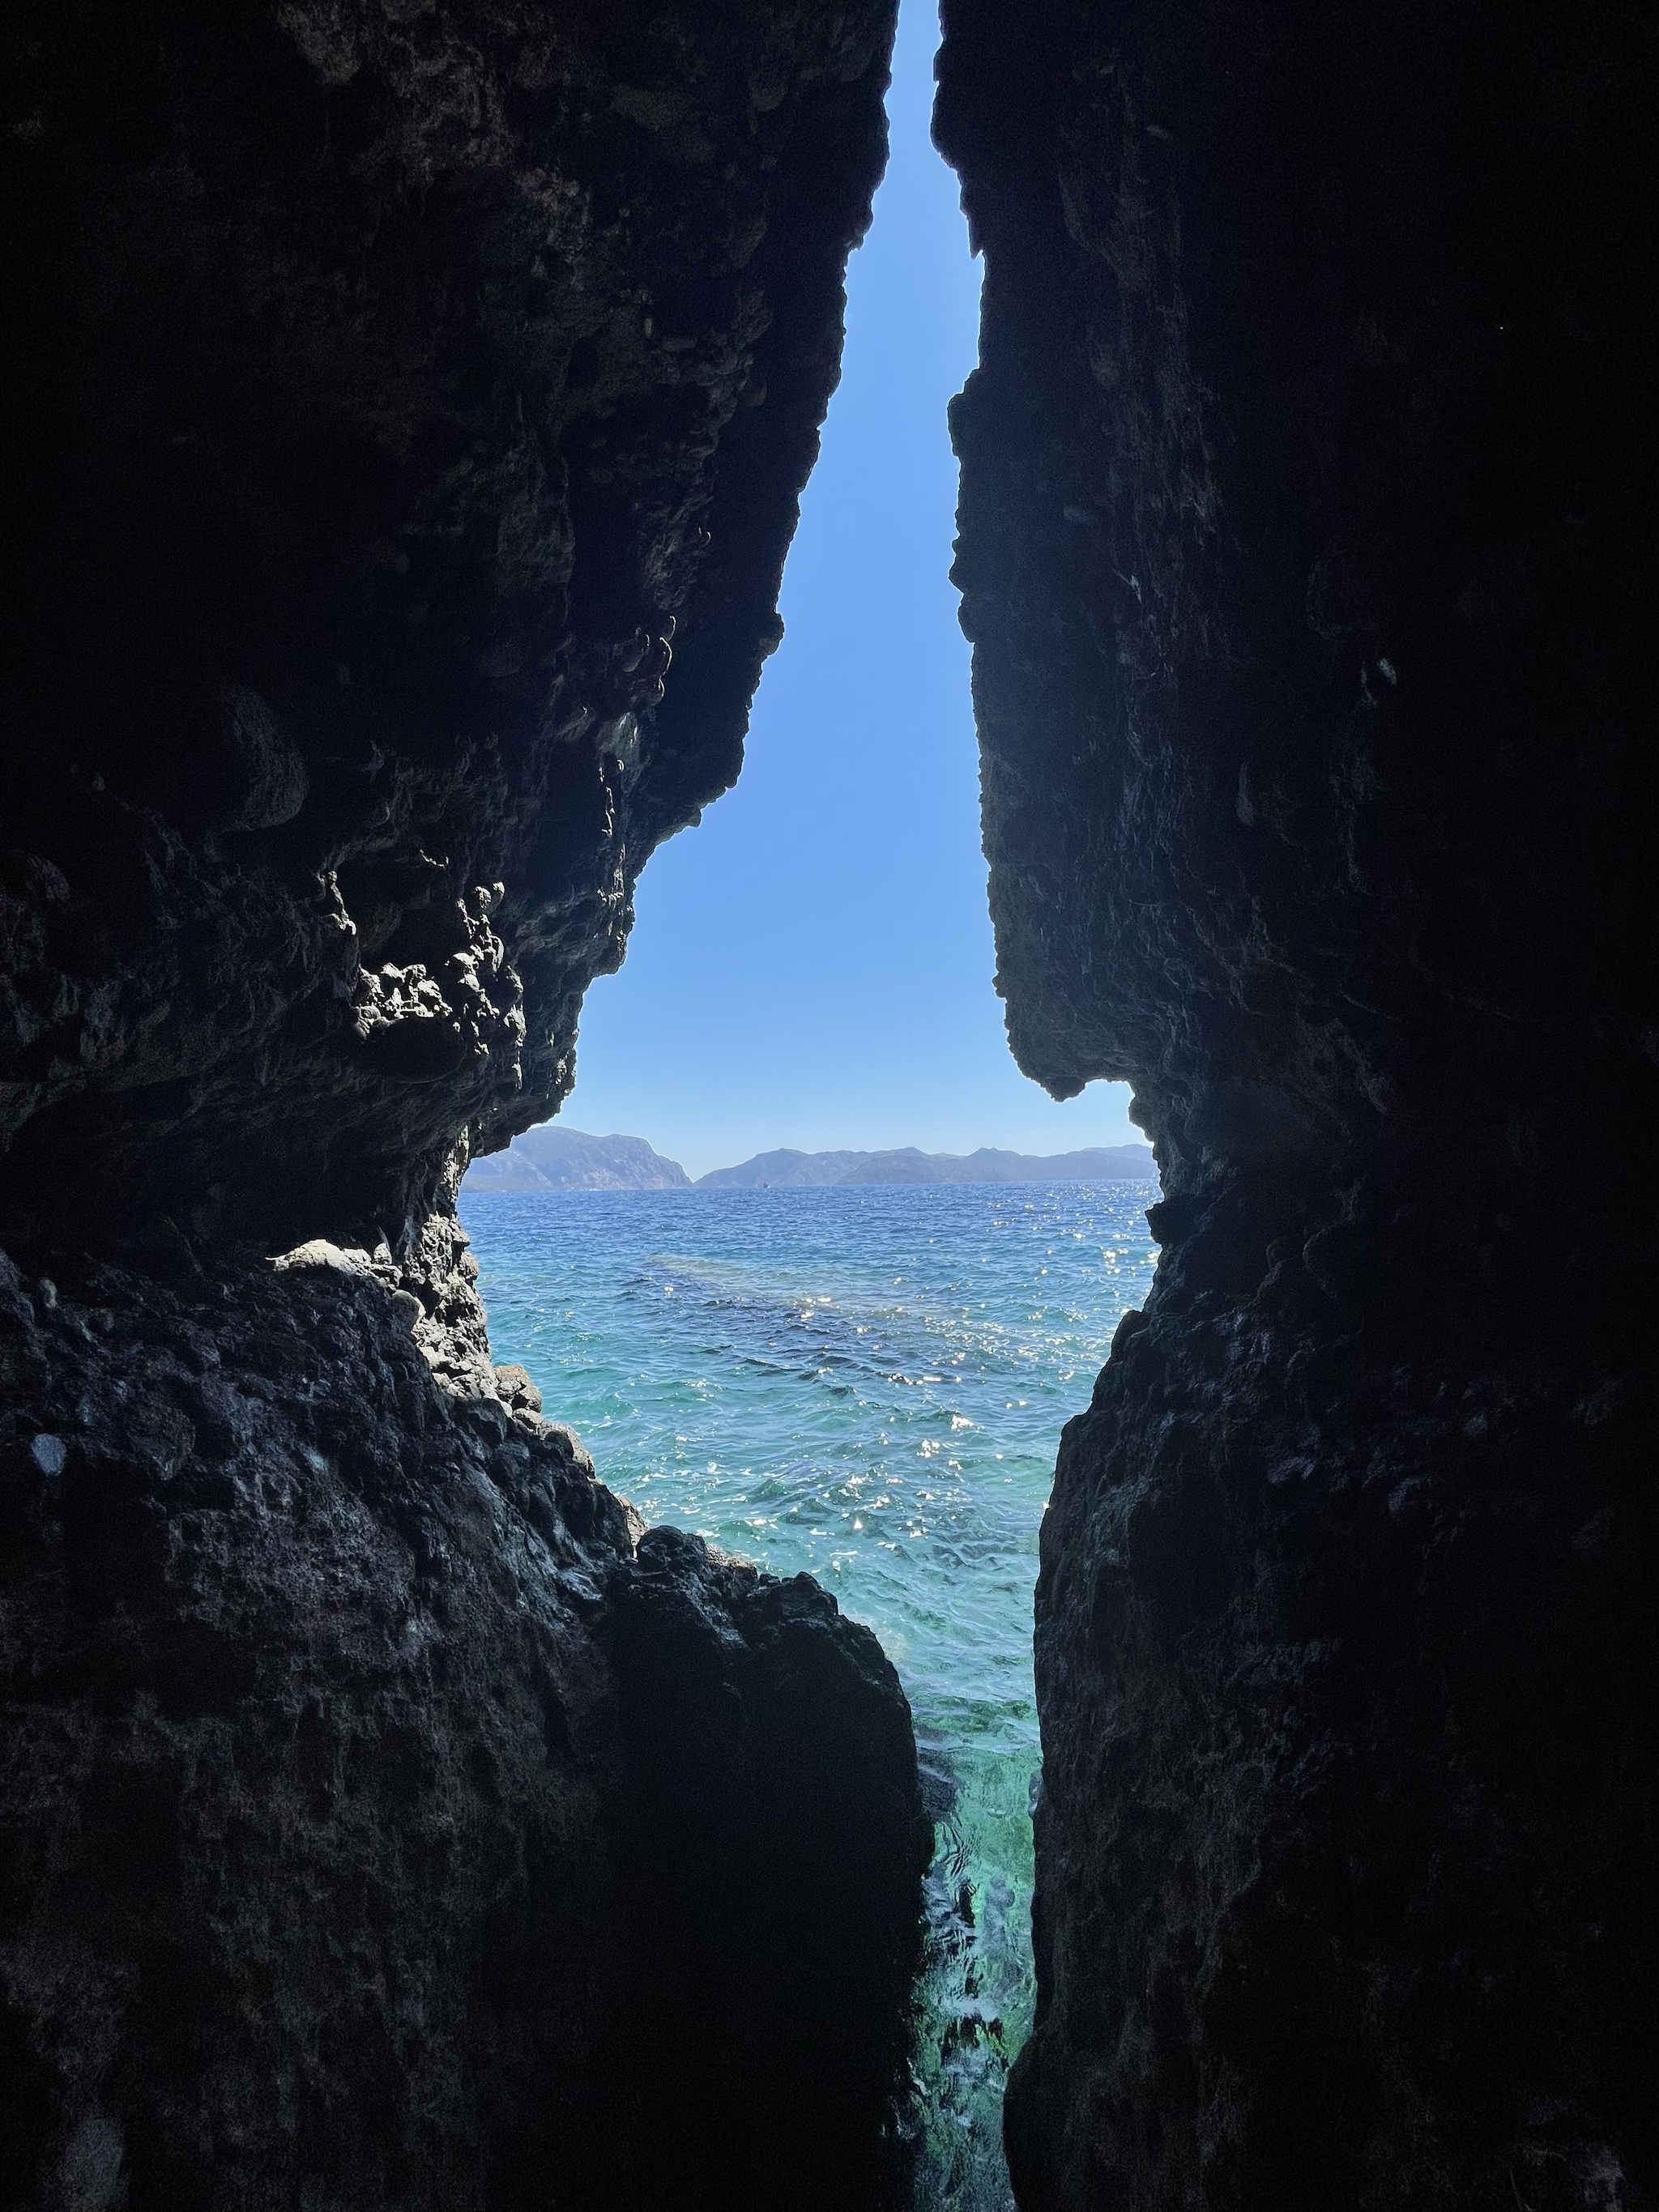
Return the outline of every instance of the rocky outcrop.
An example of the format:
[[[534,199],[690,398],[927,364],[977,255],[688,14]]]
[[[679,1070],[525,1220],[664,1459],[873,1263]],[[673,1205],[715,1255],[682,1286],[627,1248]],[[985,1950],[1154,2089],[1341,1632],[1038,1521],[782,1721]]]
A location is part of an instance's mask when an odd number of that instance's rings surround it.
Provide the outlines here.
[[[519,2206],[882,2202],[899,2174],[891,2105],[917,1945],[916,1886],[928,1855],[907,1703],[875,1640],[805,1577],[781,1584],[669,1530],[641,1533],[568,1431],[544,1419],[522,1370],[490,1370],[464,1241],[429,1236],[419,1266],[315,1242],[287,1256],[154,1281],[107,1262],[0,1281],[0,2044],[6,2075],[0,2194],[9,2207]]]
[[[529,9],[467,0],[287,0],[240,12],[26,5],[7,21],[3,211],[14,299],[3,370],[7,532],[0,779],[0,2199],[33,2212],[789,2205],[883,2202],[902,2164],[893,2118],[927,1849],[908,1710],[892,1668],[812,1583],[781,1584],[665,1531],[645,1535],[517,1369],[495,1369],[453,1196],[467,1158],[548,1115],[568,1089],[580,994],[622,955],[640,865],[735,775],[786,548],[840,353],[842,268],[879,170],[889,5]]]
[[[254,1234],[270,1248],[355,1224],[369,1246],[440,1202],[457,1135],[487,1151],[549,1114],[568,1090],[581,991],[623,957],[634,879],[650,850],[734,778],[757,671],[779,636],[775,588],[841,349],[842,271],[879,171],[890,5],[866,0],[820,20],[756,1],[664,10],[283,0],[226,27],[80,4],[24,8],[8,27],[4,197],[17,318],[3,359],[6,449],[4,997],[0,1003],[0,1227],[15,1237],[49,1231],[74,1181],[88,1234],[165,1213],[187,1238]]]
[[[1044,4],[1021,11],[947,0],[938,127],[986,261],[982,360],[953,416],[963,474],[957,574],[974,659],[1000,980],[1019,1060],[1059,1095],[1100,1076],[1131,1079],[1164,1175],[1158,1281],[1064,1442],[1043,1541],[1036,1633],[1046,1786],[1037,1815],[1039,2020],[1009,2093],[1007,2142],[1024,2207],[1644,2206],[1659,2191],[1651,2087],[1659,2059],[1659,1922],[1646,1869],[1659,1785],[1646,1702],[1655,1674],[1652,1310],[1659,1006],[1646,905],[1645,657],[1655,596],[1651,192],[1654,49],[1636,16],[1602,10],[1553,25],[1491,9]],[[1575,1138],[1594,1132],[1595,1164],[1564,1175]]]

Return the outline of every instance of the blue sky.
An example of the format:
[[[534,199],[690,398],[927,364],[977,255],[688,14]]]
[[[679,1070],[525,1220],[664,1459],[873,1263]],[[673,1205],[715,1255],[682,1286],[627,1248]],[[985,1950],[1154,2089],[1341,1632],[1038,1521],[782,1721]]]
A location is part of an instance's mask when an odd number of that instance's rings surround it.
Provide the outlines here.
[[[783,581],[784,641],[763,675],[738,785],[651,860],[638,885],[635,928],[623,969],[592,988],[580,1020],[577,1085],[559,1118],[577,1129],[640,1134],[696,1174],[778,1146],[968,1152],[985,1144],[1038,1152],[1144,1139],[1127,1121],[1127,1086],[1100,1085],[1060,1105],[1018,1073],[1006,1048],[987,906],[967,652],[948,578],[957,487],[945,410],[976,360],[978,266],[969,257],[954,181],[927,137],[937,22],[930,0],[905,0],[889,105],[892,151],[867,241],[851,262],[845,362]]]

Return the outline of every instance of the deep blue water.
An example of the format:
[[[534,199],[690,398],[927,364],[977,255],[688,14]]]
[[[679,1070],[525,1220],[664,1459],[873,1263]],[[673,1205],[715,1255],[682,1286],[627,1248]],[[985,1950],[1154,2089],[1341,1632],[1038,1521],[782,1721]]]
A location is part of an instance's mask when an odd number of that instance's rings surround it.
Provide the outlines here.
[[[592,1451],[602,1477],[653,1522],[672,1522],[782,1575],[808,1569],[879,1637],[905,1682],[925,1759],[956,1788],[929,1887],[930,1954],[915,2061],[925,2130],[917,2203],[923,2212],[985,2212],[1010,2204],[999,2143],[1001,2081],[1030,2023],[1031,1795],[1040,1760],[1031,1678],[1031,1603],[1038,1537],[1061,1425],[1085,1403],[1121,1313],[1144,1301],[1155,1256],[1143,1215],[1154,1188],[1127,1183],[465,1195],[461,1211],[480,1264],[495,1358],[523,1363],[544,1392],[548,1416],[569,1422]]]

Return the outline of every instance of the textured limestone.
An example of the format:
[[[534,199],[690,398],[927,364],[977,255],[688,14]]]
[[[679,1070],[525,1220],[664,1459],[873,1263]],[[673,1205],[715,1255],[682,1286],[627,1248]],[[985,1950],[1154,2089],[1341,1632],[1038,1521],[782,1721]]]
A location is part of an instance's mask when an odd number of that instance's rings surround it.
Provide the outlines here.
[[[0,203],[9,283],[0,399],[7,530],[0,616],[0,2201],[34,2212],[803,2205],[883,2203],[903,2165],[892,2120],[927,1844],[907,1705],[878,1646],[810,1582],[782,1585],[630,1516],[517,1369],[496,1368],[452,1200],[467,1158],[550,1113],[567,1091],[581,992],[621,958],[638,867],[735,775],[784,554],[840,356],[842,270],[878,173],[890,4],[858,0],[829,15],[747,1],[526,8],[507,0],[289,0],[238,11],[24,3],[1,33]]]
[[[879,169],[890,4],[860,0],[827,17],[764,4],[523,8],[487,1],[285,0],[224,23],[170,9],[77,3],[15,10],[7,30],[3,198],[13,299],[3,365],[7,507],[0,1086],[0,1219],[14,1236],[58,1219],[71,1181],[100,1237],[118,1209],[208,1237],[239,1230],[286,1245],[334,1221],[371,1244],[432,1206],[459,1134],[488,1150],[551,1111],[568,1090],[580,993],[622,957],[635,877],[652,848],[732,781],[760,662],[776,641],[775,586],[840,354],[842,268]]]
[[[696,1538],[640,1530],[567,1431],[541,1419],[523,1370],[489,1368],[470,1260],[457,1242],[447,1277],[316,1240],[276,1266],[255,1259],[162,1283],[100,1261],[56,1279],[0,1270],[0,2051],[6,2075],[0,2199],[20,2207],[510,2206],[880,2202],[899,2170],[890,2118],[930,1833],[920,1814],[908,1706],[879,1647],[806,1577],[787,1584],[714,1559]]]
[[[1046,1789],[1037,1818],[1039,2021],[1009,2095],[1008,2141],[1022,2207],[1636,2206],[1658,2191],[1659,1935],[1647,1864],[1659,1779],[1645,1709],[1654,1676],[1651,1312],[1658,995],[1647,899],[1646,658],[1654,610],[1652,173],[1653,46],[1636,15],[1600,9],[1551,22],[1488,9],[947,3],[938,127],[987,261],[982,360],[953,416],[963,471],[958,571],[974,663],[1000,983],[1021,1062],[1060,1094],[1101,1075],[1131,1078],[1164,1176],[1159,1280],[1062,1446],[1036,1605]],[[1575,1133],[1590,1136],[1595,1165],[1563,1176]]]

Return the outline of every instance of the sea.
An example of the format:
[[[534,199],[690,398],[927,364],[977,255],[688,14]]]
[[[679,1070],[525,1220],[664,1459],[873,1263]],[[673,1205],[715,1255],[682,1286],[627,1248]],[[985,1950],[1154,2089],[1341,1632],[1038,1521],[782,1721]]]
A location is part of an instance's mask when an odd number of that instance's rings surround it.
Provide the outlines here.
[[[927,1949],[914,2051],[918,2212],[1010,2212],[1000,2130],[1002,2084],[1032,2021],[1030,1811],[1040,1787],[1040,1747],[1032,1684],[1031,1618],[1039,1534],[1062,1424],[1086,1404],[1121,1316],[1145,1300],[1157,1256],[1144,1219],[1155,1185],[1117,1182],[462,1194],[461,1213],[478,1260],[496,1360],[522,1363],[543,1391],[547,1413],[574,1427],[606,1481],[652,1522],[677,1524],[781,1576],[807,1570],[880,1638],[910,1698],[939,1841],[927,1892]]]

